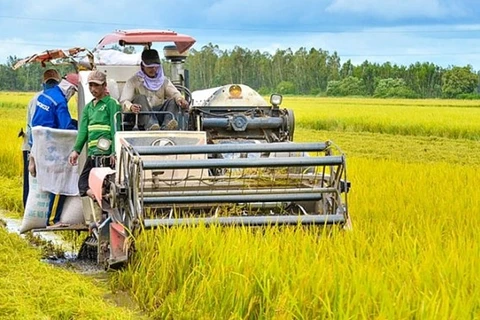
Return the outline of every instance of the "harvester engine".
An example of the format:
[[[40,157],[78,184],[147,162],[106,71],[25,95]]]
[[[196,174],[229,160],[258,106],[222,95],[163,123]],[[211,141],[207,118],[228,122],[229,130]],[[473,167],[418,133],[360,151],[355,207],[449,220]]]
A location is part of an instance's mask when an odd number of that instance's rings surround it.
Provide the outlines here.
[[[239,84],[233,84],[211,89],[193,92],[193,106],[190,112],[191,117],[190,126],[191,130],[207,131],[209,143],[216,143],[223,140],[260,140],[264,142],[280,142],[292,140],[294,131],[294,118],[292,110],[280,108],[281,100],[281,95],[272,95],[269,105],[256,91],[245,85]]]

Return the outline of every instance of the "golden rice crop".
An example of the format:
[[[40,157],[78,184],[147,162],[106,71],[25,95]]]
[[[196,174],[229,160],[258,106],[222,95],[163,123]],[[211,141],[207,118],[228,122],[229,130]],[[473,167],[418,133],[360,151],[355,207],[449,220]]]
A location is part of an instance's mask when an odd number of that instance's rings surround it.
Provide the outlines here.
[[[480,317],[479,211],[480,197],[476,196],[477,181],[480,174],[480,152],[477,126],[468,124],[462,117],[477,123],[477,101],[349,99],[293,98],[287,97],[282,105],[294,108],[297,116],[295,139],[299,141],[323,141],[331,138],[346,154],[348,177],[352,184],[348,206],[353,220],[353,231],[333,230],[325,231],[320,228],[291,227],[254,229],[209,227],[161,229],[143,232],[136,241],[137,252],[128,268],[113,274],[111,285],[116,290],[127,289],[150,318],[164,319],[472,319]],[[337,119],[342,124],[321,130],[311,129],[314,119]],[[17,165],[11,157],[1,159],[12,166]],[[447,124],[447,118],[456,123]],[[56,290],[52,295],[60,297]]]
[[[348,204],[354,227],[352,232],[335,231],[327,235],[317,228],[268,228],[260,232],[243,229],[197,228],[182,228],[143,233],[137,241],[137,255],[129,268],[115,277],[116,286],[130,290],[142,308],[157,318],[243,319],[247,318],[282,319],[301,318],[305,319],[348,318],[373,319],[433,319],[444,318],[467,319],[479,316],[480,277],[476,271],[480,265],[478,258],[478,207],[480,199],[473,194],[480,171],[480,141],[429,136],[416,133],[412,136],[359,131],[352,132],[308,130],[308,118],[300,116],[295,137],[296,141],[321,141],[332,139],[347,155],[348,178],[353,182]],[[317,106],[311,106],[310,117],[320,117],[316,110]],[[449,111],[446,105],[437,112]],[[377,120],[373,116],[365,122]]]
[[[477,271],[480,266],[477,256],[480,249],[478,225],[480,220],[477,209],[480,204],[480,198],[469,193],[475,185],[480,169],[442,163],[429,164],[354,158],[349,160],[349,172],[353,187],[349,203],[354,226],[352,232],[336,231],[331,234],[322,233],[321,228],[270,228],[254,231],[245,229],[197,228],[162,229],[155,232],[144,232],[137,243],[138,250],[133,263],[126,271],[118,274],[116,281],[121,288],[130,289],[142,308],[158,318],[202,318],[207,319],[244,318],[289,319],[293,318],[316,319],[334,318],[433,319],[445,318],[466,319],[478,315],[480,304],[480,276]]]
[[[104,295],[106,291],[105,285],[99,282],[81,275],[54,267],[40,261],[40,251],[30,247],[15,234],[8,234],[5,229],[0,228],[0,266],[2,273],[0,280],[0,319],[7,319],[99,319],[142,319],[141,315],[130,310],[116,306],[112,301],[106,301]]]
[[[347,156],[347,161],[350,156],[374,159],[388,159],[407,162],[419,162],[427,164],[433,162],[443,162],[455,164],[478,166],[480,163],[480,141],[464,139],[454,139],[431,136],[412,136],[398,135],[364,132],[346,132],[317,130],[298,128],[295,134],[295,140],[300,142],[311,141],[313,136],[318,141],[332,140]]]
[[[294,109],[298,127],[319,130],[382,133],[421,136],[433,136],[462,139],[480,140],[480,106],[479,102],[465,101],[446,103],[441,100],[431,100],[419,106],[410,101],[399,103],[392,103],[399,100],[391,100],[367,99],[340,99],[290,98],[286,97],[282,107]],[[440,105],[435,105],[436,101]]]
[[[5,105],[6,104],[14,108],[24,108],[28,103],[35,93],[31,92],[1,92],[0,90],[0,102]]]
[[[0,100],[0,117],[2,120],[2,124],[0,127],[0,136],[4,140],[0,144],[0,173],[2,181],[0,184],[0,201],[2,208],[13,211],[18,212],[22,210],[22,184],[23,161],[21,147],[23,139],[17,136],[21,128],[25,129],[25,121],[26,117],[25,110],[25,105],[21,106],[14,103],[5,103]]]
[[[356,106],[360,105],[365,106],[373,106],[390,108],[390,107],[395,106],[426,107],[452,107],[475,108],[480,107],[480,101],[478,100],[439,99],[389,99],[367,98],[363,98],[341,97],[337,98],[331,97],[309,97],[287,96],[283,98],[283,106],[302,104],[300,105],[309,105],[313,106],[320,105],[326,105],[334,107],[339,106]]]
[[[33,93],[0,92],[0,117],[2,121],[0,128],[0,137],[3,138],[3,143],[0,143],[0,171],[3,182],[0,186],[0,202],[3,208],[12,211],[20,212],[22,209],[22,200],[21,189],[23,166],[23,162],[21,146],[23,142],[22,138],[17,136],[21,129],[26,132],[26,106],[34,95]],[[73,118],[76,114],[75,99],[70,100],[69,108]]]

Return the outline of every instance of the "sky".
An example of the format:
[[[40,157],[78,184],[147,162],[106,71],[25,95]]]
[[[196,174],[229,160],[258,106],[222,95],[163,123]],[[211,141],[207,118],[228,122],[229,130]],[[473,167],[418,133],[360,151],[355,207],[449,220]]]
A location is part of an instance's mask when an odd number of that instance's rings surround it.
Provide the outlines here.
[[[136,0],[61,0],[42,1],[34,0],[0,0],[0,63],[5,64],[9,56],[21,58],[49,49],[65,49],[77,46],[93,49],[98,41],[105,35],[117,29],[166,29],[193,36],[197,41],[193,48],[199,50],[210,43],[216,45],[222,50],[231,50],[237,46],[247,49],[274,54],[276,50],[285,50],[289,48],[294,52],[300,48],[315,48],[337,53],[342,63],[350,59],[355,66],[365,61],[403,65],[407,66],[417,62],[431,62],[445,68],[471,65],[475,71],[480,71],[480,6],[477,0],[268,0]]]

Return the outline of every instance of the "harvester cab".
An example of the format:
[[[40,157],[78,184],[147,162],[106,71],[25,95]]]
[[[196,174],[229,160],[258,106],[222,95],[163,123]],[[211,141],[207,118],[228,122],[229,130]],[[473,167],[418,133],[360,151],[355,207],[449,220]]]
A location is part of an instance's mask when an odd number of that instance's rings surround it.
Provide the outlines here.
[[[110,268],[127,262],[132,250],[132,240],[141,230],[182,225],[224,225],[247,226],[278,225],[340,225],[346,227],[350,225],[346,195],[350,186],[346,176],[346,160],[344,154],[332,142],[293,143],[295,123],[293,110],[282,108],[282,96],[273,94],[268,102],[256,91],[244,84],[232,84],[191,92],[189,88],[189,74],[185,67],[188,51],[196,41],[192,37],[169,31],[133,30],[115,32],[104,37],[99,43],[86,63],[87,70],[79,71],[78,112],[92,99],[88,87],[87,78],[91,68],[99,70],[107,74],[107,86],[111,95],[117,99],[126,81],[139,70],[139,55],[133,55],[120,63],[99,59],[102,48],[112,43],[122,46],[140,45],[149,48],[155,43],[169,43],[162,50],[170,68],[170,78],[191,104],[183,119],[183,130],[171,131],[155,131],[131,130],[132,125],[123,123],[122,130],[115,135],[116,159],[115,168],[94,168],[90,176],[90,185],[101,208],[93,211],[107,213],[100,217],[92,211],[93,206],[90,198],[84,198],[84,212],[98,222],[98,227],[86,243],[96,249],[98,263]]]

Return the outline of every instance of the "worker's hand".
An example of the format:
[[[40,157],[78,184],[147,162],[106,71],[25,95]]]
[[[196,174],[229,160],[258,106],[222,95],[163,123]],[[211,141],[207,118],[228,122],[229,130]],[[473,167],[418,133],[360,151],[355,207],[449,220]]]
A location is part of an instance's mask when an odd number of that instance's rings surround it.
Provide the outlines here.
[[[177,106],[178,106],[184,109],[187,109],[189,105],[187,101],[183,97],[179,97],[175,99]]]
[[[140,106],[142,105],[136,104],[132,104],[130,107],[130,111],[134,113],[138,113],[140,112],[142,107]]]
[[[92,190],[92,189],[89,188],[86,192],[86,195],[91,198],[91,199],[95,201],[96,199],[94,194]]]
[[[69,156],[69,162],[72,166],[77,165],[77,161],[79,156],[78,152],[74,151],[73,150]]]
[[[29,156],[29,160],[28,169],[29,171],[32,176],[32,177],[36,177],[36,166],[35,161],[32,155]]]
[[[116,159],[115,155],[113,154],[111,155],[110,156],[110,167],[114,168],[115,167]]]

